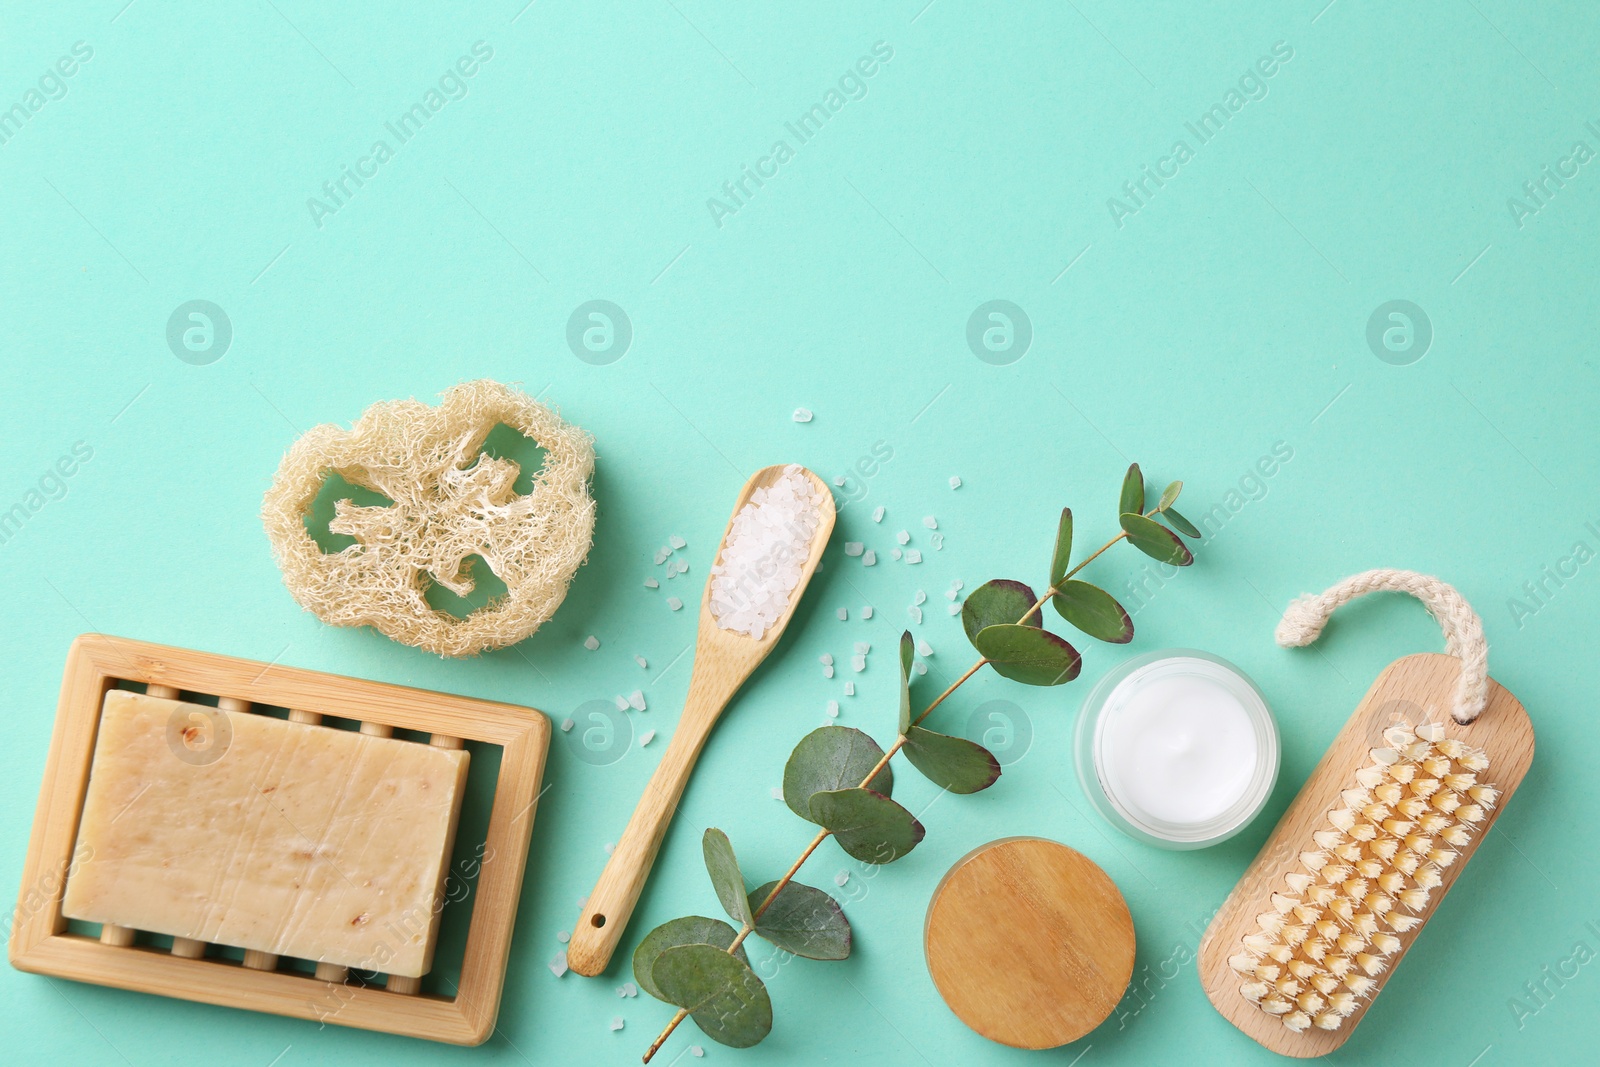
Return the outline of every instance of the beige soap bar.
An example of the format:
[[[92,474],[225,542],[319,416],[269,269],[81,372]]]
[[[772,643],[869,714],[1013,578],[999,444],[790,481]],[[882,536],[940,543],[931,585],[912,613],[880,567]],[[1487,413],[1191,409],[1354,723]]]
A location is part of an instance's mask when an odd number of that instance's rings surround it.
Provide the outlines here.
[[[212,708],[113,689],[106,695],[76,848],[90,857],[75,867],[64,890],[64,916],[406,977],[419,977],[431,968],[441,874],[453,839],[468,762],[467,752],[251,714],[223,714]]]

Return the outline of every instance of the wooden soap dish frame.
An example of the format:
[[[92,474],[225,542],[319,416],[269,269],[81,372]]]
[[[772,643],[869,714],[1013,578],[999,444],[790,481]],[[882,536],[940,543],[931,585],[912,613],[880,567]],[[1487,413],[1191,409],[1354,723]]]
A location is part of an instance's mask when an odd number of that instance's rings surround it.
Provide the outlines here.
[[[10,962],[19,970],[149,993],[463,1045],[482,1044],[495,1027],[550,734],[549,720],[533,709],[90,633],[79,636],[71,646],[9,945]],[[63,889],[73,856],[105,693],[119,682],[144,683],[152,695],[175,697],[181,692],[215,695],[228,713],[246,713],[253,704],[290,708],[290,720],[314,726],[326,717],[360,721],[362,732],[390,737],[396,729],[424,732],[435,746],[458,749],[468,740],[501,746],[502,755],[455,997],[420,993],[420,980],[390,977],[387,986],[349,984],[344,968],[320,964],[315,975],[283,969],[271,954],[247,951],[243,963],[205,954],[206,944],[177,937],[170,951],[134,944],[134,931],[107,924],[99,938],[71,932],[61,912]]]

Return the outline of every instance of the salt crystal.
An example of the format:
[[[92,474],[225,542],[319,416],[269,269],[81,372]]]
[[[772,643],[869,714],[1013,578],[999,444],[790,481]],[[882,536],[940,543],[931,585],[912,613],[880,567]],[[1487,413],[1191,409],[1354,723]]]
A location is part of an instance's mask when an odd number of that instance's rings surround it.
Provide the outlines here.
[[[831,700],[827,702],[826,712],[830,718],[837,718],[839,714],[839,705],[837,701]]]
[[[924,657],[930,657],[934,654],[931,646],[926,640],[921,640],[917,642],[916,647],[918,654]]]
[[[620,695],[614,696],[614,703],[619,711],[627,711],[630,705],[627,698]]]
[[[834,677],[834,667],[831,665],[825,665],[823,668],[823,674],[825,678],[830,678]]]
[[[716,564],[711,569],[709,606],[718,627],[759,639],[790,610],[791,596],[798,587],[819,521],[820,495],[801,467],[790,464],[772,485],[757,489],[734,516]]]
[[[656,731],[652,729],[646,731],[640,735],[640,747],[647,746],[652,742],[656,735]]]
[[[621,1031],[624,1027],[625,1023],[623,1018],[619,1016],[612,1018],[610,1025],[610,1030],[614,1032]]]
[[[927,665],[919,660],[914,663],[912,668],[914,673],[920,676],[927,673]]]
[[[950,615],[956,615],[961,613],[963,605],[959,603],[953,603],[948,606],[948,611]]]
[[[868,549],[864,553],[862,560],[864,566],[873,566],[876,562],[876,553],[872,550]]]
[[[770,787],[770,794],[773,800],[783,800],[783,792],[782,788],[778,786]]]
[[[870,606],[864,606],[861,615],[862,619],[869,620],[873,617],[873,608]]]
[[[834,659],[831,653],[824,653],[819,658],[819,660],[823,665],[830,666],[834,663]]]
[[[687,541],[678,535],[671,535],[668,540],[671,547],[676,550],[687,547]]]
[[[564,944],[570,941],[570,932],[562,930],[556,934],[557,941]]]
[[[597,650],[600,646],[599,640],[595,636],[591,635],[585,639],[584,644],[585,648],[592,651]]]
[[[941,551],[944,543],[944,538],[942,533],[936,532],[930,535],[930,542],[933,548],[937,551]]]
[[[840,621],[848,621],[848,609],[844,607],[837,608],[836,615]]]
[[[906,545],[910,540],[910,536],[909,532],[905,530],[901,530],[896,535],[896,539],[900,545]]]
[[[690,1046],[690,1051],[693,1056],[697,1058],[701,1058],[705,1055],[705,1051],[703,1047],[696,1045]]]
[[[959,489],[963,483],[959,476],[951,476],[949,480],[949,485],[952,490]]]
[[[677,569],[678,574],[687,574],[690,568],[687,561],[679,559]]]
[[[853,697],[855,694],[855,686],[853,682],[846,682],[844,686],[844,695],[848,697]]]
[[[564,732],[568,732],[574,727],[575,723],[573,719],[569,717],[564,719],[561,724],[561,730]]]
[[[568,969],[567,958],[565,950],[561,950],[549,961],[548,966],[552,973],[558,978],[564,975]]]
[[[902,558],[903,554],[902,550],[898,547],[891,548],[891,558],[898,560]]]
[[[959,579],[952,580],[951,588],[959,591],[964,588],[964,583]]]
[[[849,871],[841,869],[834,877],[834,883],[838,886],[842,887],[849,882]]]
[[[852,669],[856,672],[864,671],[866,664],[866,659],[864,655],[857,655],[852,657]]]
[[[659,581],[653,577],[647,577],[643,583],[645,587],[654,589],[655,588],[659,588]]]
[[[603,847],[607,855],[613,854],[616,846],[614,842],[606,842]]]
[[[792,417],[793,421],[797,423],[807,423],[813,420],[813,413],[809,410],[802,407],[794,410]]]
[[[885,514],[885,507],[880,505],[874,511],[872,515],[872,520],[876,523],[881,522]]]
[[[915,594],[913,604],[920,605],[926,602],[927,598],[925,591],[918,589]]]
[[[842,487],[846,484],[847,478],[841,475],[842,476],[837,476],[833,479],[833,483],[835,486]]]
[[[584,896],[577,899],[577,908],[580,912],[587,906],[587,896]]]
[[[845,555],[851,557],[860,556],[865,548],[863,542],[845,542],[843,547]]]
[[[930,530],[937,530],[937,522],[935,517],[931,515],[924,517],[922,521],[924,526]]]
[[[634,982],[625,982],[621,989],[622,994],[629,998],[635,998],[638,994],[638,989]]]
[[[637,689],[632,692],[628,698],[628,702],[629,706],[638,711],[646,711],[647,707],[645,698],[641,690]]]
[[[922,553],[918,550],[913,549],[906,552],[905,559],[908,564],[920,564],[922,561]]]
[[[654,562],[658,566],[666,561],[672,551],[669,547],[663,546],[656,551],[654,558]]]
[[[855,654],[864,656],[870,653],[871,648],[870,643],[864,642],[856,642],[854,645]]]
[[[912,606],[908,608],[908,613],[916,624],[921,624],[923,620],[921,607]]]
[[[642,656],[635,654],[634,658],[642,669],[648,669],[648,664],[646,659]]]
[[[683,603],[681,599],[677,597],[669,597],[667,600],[667,604],[670,610],[675,612],[681,609],[683,605]]]
[[[953,601],[958,597],[959,593],[957,589],[952,588],[946,591],[945,595],[947,599]]]

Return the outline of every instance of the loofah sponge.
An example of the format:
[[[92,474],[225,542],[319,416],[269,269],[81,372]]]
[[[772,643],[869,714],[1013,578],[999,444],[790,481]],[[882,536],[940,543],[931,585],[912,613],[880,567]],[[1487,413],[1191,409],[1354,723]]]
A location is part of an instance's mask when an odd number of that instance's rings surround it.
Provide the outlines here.
[[[481,379],[446,390],[435,409],[413,399],[373,404],[349,430],[322,424],[302,436],[285,456],[263,502],[262,520],[287,587],[302,606],[333,626],[370,625],[392,639],[445,656],[466,656],[516,643],[533,633],[557,608],[591,544],[596,507],[587,486],[595,464],[591,438],[527,396],[495,382]],[[339,500],[329,530],[356,538],[356,544],[325,554],[307,532],[305,520],[330,471],[385,495],[393,505],[372,507]],[[472,591],[472,555],[480,556],[507,588],[505,596],[459,620],[428,605],[424,594],[434,581],[461,597]],[[502,422],[542,445],[546,458],[528,495],[516,495],[517,463],[480,453],[487,435]]]

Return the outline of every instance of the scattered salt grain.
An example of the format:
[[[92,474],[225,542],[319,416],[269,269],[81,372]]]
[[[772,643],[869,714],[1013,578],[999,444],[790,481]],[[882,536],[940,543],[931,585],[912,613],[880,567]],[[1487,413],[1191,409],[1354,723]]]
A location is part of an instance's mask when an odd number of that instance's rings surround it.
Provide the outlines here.
[[[687,541],[678,535],[671,535],[668,540],[670,545],[675,551],[687,547]]]
[[[830,679],[834,677],[834,667],[831,665],[825,665],[823,668],[823,676]]]
[[[942,551],[944,540],[943,533],[936,532],[930,535],[930,542],[935,551]]]
[[[862,542],[845,542],[843,547],[845,555],[851,557],[859,556],[863,553],[864,545]]]
[[[584,641],[584,647],[591,651],[596,650],[600,647],[600,643],[597,637],[590,635]]]
[[[577,910],[581,911],[587,906],[587,896],[578,897],[577,904]]]
[[[616,706],[619,711],[626,711],[629,707],[629,702],[627,698],[621,695],[616,695],[613,699]]]
[[[838,886],[842,887],[849,882],[849,871],[841,869],[834,877],[834,883]]]
[[[701,1058],[705,1055],[705,1051],[703,1047],[696,1045],[690,1047],[690,1051],[693,1056],[697,1058]]]
[[[857,655],[852,657],[852,669],[858,673],[864,671],[866,666],[866,657],[863,655]]]
[[[834,664],[834,659],[831,653],[824,653],[819,657],[819,661],[826,666],[830,666]]]
[[[837,608],[836,615],[840,621],[848,621],[848,609],[844,607]]]
[[[951,588],[958,591],[964,588],[964,583],[959,579],[952,579]]]
[[[922,555],[919,550],[911,549],[906,552],[905,559],[908,564],[920,564],[922,561]]]
[[[921,608],[914,605],[908,608],[908,613],[916,624],[921,624],[923,620],[923,614]]]
[[[648,669],[648,662],[644,657],[636,654],[634,658],[642,669]]]
[[[914,604],[920,605],[926,602],[927,598],[925,591],[918,589],[914,597]]]
[[[958,589],[951,588],[944,593],[946,599],[953,601],[958,597],[959,593]]]
[[[575,723],[572,718],[566,718],[562,721],[560,729],[564,732],[569,732],[574,727]]]
[[[901,530],[896,535],[896,539],[900,545],[905,545],[911,540],[909,532],[905,530]]]
[[[925,657],[930,657],[934,654],[931,646],[926,640],[919,640],[916,644],[916,649],[919,655]]]
[[[864,656],[870,653],[871,648],[870,643],[864,642],[856,642],[854,645],[855,654]]]
[[[844,695],[848,697],[853,697],[855,694],[855,686],[853,682],[846,682],[844,686]]]
[[[770,788],[770,794],[773,800],[783,800],[783,792],[782,787],[775,786]]]
[[[919,660],[913,663],[913,672],[919,676],[927,674],[927,669],[926,664]]]
[[[658,566],[665,562],[671,554],[672,550],[669,546],[662,546],[655,552],[654,561]]]
[[[864,606],[861,615],[862,619],[869,620],[873,617],[874,609],[870,606]]]
[[[614,842],[606,842],[603,847],[607,855],[613,854],[616,846]]]
[[[831,718],[837,718],[839,714],[839,705],[837,701],[831,700],[827,702],[826,711],[827,715]]]
[[[872,515],[872,520],[876,523],[881,522],[885,514],[885,507],[880,505],[874,511]]]
[[[548,966],[552,973],[558,978],[564,975],[568,969],[566,950],[561,950],[549,961]]]
[[[681,599],[677,597],[669,597],[667,600],[667,605],[669,609],[675,612],[679,610],[683,607],[683,603]]]
[[[558,942],[565,944],[569,942],[570,938],[570,932],[564,930],[558,932],[556,936]]]
[[[898,560],[902,559],[903,554],[902,550],[898,547],[891,548],[891,558]]]
[[[799,583],[819,521],[819,495],[801,467],[790,464],[772,485],[756,489],[732,520],[717,563],[712,569],[710,609],[719,627],[759,639],[790,608],[790,598]]]
[[[638,989],[634,982],[625,982],[619,991],[620,995],[630,998],[634,998],[638,996]]]
[[[950,615],[956,615],[961,613],[962,609],[962,604],[958,603],[951,603],[948,607],[948,611]]]
[[[952,490],[958,489],[962,486],[962,481],[959,476],[951,476],[949,480],[949,485]]]
[[[802,407],[794,410],[792,417],[793,421],[797,423],[807,423],[813,420],[813,412]]]
[[[842,487],[846,484],[847,478],[841,475],[842,476],[837,476],[833,479],[833,483],[835,486]]]
[[[931,515],[924,517],[922,521],[924,527],[930,530],[935,530],[938,528],[936,518]]]
[[[862,559],[863,565],[869,567],[875,565],[876,561],[876,553],[869,549],[864,552]]]
[[[654,589],[655,588],[659,588],[659,581],[653,577],[647,577],[643,583],[645,587]]]
[[[610,1030],[614,1032],[620,1031],[624,1028],[625,1022],[622,1017],[618,1016],[612,1019],[610,1023]]]
[[[640,735],[640,747],[647,746],[652,742],[656,735],[656,731],[652,729],[646,731]]]
[[[688,562],[684,560],[679,560],[677,563],[677,574],[687,574],[690,568]]]
[[[629,696],[627,701],[630,707],[641,712],[647,710],[647,705],[642,690],[636,689]]]

